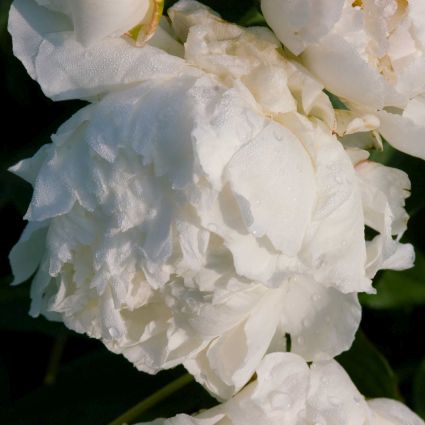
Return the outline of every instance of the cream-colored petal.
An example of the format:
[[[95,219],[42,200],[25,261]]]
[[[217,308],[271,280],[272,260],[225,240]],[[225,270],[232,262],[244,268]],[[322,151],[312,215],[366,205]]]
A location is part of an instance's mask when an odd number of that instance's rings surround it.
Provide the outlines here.
[[[122,38],[108,38],[86,47],[77,42],[67,20],[62,15],[37,5],[34,0],[18,0],[13,3],[9,17],[9,30],[12,36],[15,55],[23,62],[29,73],[40,85],[47,96],[55,100],[78,98],[87,99],[124,86],[145,80],[173,76],[184,70],[188,73],[197,73],[188,68],[181,59],[149,45],[142,48],[136,48]],[[160,41],[157,37],[155,43],[162,48],[177,53],[178,50],[167,41]]]
[[[267,236],[275,247],[288,256],[295,256],[300,249],[314,202],[314,179],[312,165],[307,153],[299,141],[288,131],[282,126],[272,123],[257,135],[253,141],[240,150],[234,155],[227,168],[227,178],[241,210],[243,218],[250,232],[257,237]]]
[[[382,110],[377,113],[381,123],[380,131],[383,136],[392,146],[401,151],[420,158],[425,159],[425,125],[417,125],[411,118],[400,115]]]
[[[272,0],[261,0],[261,8],[268,24],[273,30],[284,45],[290,49],[294,54],[298,55],[308,46],[318,41],[330,32],[335,23],[339,20],[344,2],[344,0],[331,1],[329,0],[304,0],[300,1]]]

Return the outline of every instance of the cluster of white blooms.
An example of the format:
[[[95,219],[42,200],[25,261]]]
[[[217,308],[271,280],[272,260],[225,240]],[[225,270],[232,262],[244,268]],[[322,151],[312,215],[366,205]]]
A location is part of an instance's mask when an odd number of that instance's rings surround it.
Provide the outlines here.
[[[336,361],[316,362],[308,366],[302,358],[292,353],[273,353],[266,356],[257,369],[257,379],[245,387],[242,391],[229,401],[195,416],[181,415],[165,420],[159,419],[149,424],[154,425],[319,425],[423,425],[423,421],[400,402],[388,399],[374,399],[366,401],[353,384],[347,374]]]
[[[141,48],[130,41],[145,42],[151,33],[139,27],[147,15],[149,29],[157,26],[159,1],[108,1],[14,0],[8,22],[16,54],[49,97],[57,99],[83,98],[92,102],[72,117],[34,157],[20,162],[11,170],[34,185],[34,195],[25,218],[30,221],[10,256],[16,284],[33,276],[31,314],[62,321],[70,328],[102,340],[109,349],[128,358],[138,369],[151,373],[181,364],[218,399],[230,399],[257,374],[258,379],[223,406],[194,418],[172,419],[165,423],[239,424],[306,423],[333,423],[325,417],[338,410],[338,424],[397,424],[398,405],[387,419],[379,419],[385,402],[366,403],[332,358],[351,346],[362,313],[356,294],[374,291],[370,279],[383,268],[400,270],[413,266],[413,247],[399,242],[409,219],[403,205],[411,185],[406,173],[368,160],[369,152],[344,140],[373,130],[376,144],[381,125],[368,109],[335,111],[320,81],[295,59],[285,56],[275,35],[267,28],[243,28],[224,21],[207,7],[193,0],[181,0],[168,11],[171,24],[162,20],[154,36]],[[321,396],[318,381],[330,373],[336,380]],[[365,225],[377,233],[373,240],[365,240]],[[293,353],[284,355],[289,337]],[[343,392],[335,404],[332,391]],[[325,26],[329,32],[337,17]],[[315,361],[310,369],[305,361]]]
[[[373,113],[377,119],[379,131],[396,149],[425,159],[425,6],[423,0],[304,0],[297,1],[285,0],[261,0],[262,9],[267,21],[283,44],[296,55],[300,55],[300,60],[325,86],[329,91],[345,100],[353,111]]]

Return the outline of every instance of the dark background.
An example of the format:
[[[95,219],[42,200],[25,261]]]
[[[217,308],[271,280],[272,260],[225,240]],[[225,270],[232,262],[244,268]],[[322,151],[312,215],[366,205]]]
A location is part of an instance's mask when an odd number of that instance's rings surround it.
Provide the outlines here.
[[[20,62],[12,56],[10,38],[7,32],[7,15],[11,0],[0,0],[0,80],[3,111],[1,119],[0,192],[0,222],[3,228],[0,250],[0,424],[21,425],[104,425],[153,392],[183,373],[181,368],[152,377],[139,372],[123,358],[107,351],[101,343],[69,331],[61,324],[49,322],[42,318],[32,319],[27,314],[29,307],[29,282],[17,287],[10,287],[11,277],[7,256],[11,248],[18,239],[25,223],[22,219],[31,197],[31,187],[6,170],[19,160],[33,155],[42,144],[49,142],[49,136],[64,121],[85,103],[77,101],[54,103],[43,96],[37,84],[30,79]],[[411,272],[383,272],[377,277],[378,297],[362,297],[364,308],[362,328],[352,349],[341,356],[340,360],[362,392],[369,397],[392,397],[402,400],[425,417],[425,261],[422,256],[425,251],[425,166],[423,161],[387,149],[384,154],[376,155],[379,160],[407,171],[413,183],[412,196],[408,203],[408,210],[412,216],[405,240],[414,243],[418,253],[417,265]],[[139,419],[147,420],[160,416],[168,416],[184,411],[189,413],[211,405],[214,401],[196,384],[191,384],[185,389],[150,411]],[[239,21],[254,2],[233,0],[206,2],[230,20]]]

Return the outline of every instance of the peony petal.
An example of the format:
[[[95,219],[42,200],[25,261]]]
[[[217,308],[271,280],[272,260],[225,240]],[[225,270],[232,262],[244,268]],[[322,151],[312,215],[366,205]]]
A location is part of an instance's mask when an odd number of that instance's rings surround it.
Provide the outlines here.
[[[223,425],[222,419],[224,415],[223,413],[216,413],[212,414],[208,413],[203,413],[198,416],[191,416],[184,414],[180,414],[172,418],[166,419],[157,419],[151,422],[147,422],[135,424],[136,425],[219,425]]]
[[[328,34],[337,21],[339,20],[344,3],[344,0],[304,0],[300,1],[270,0],[261,0],[261,8],[267,22],[285,46],[289,48],[294,54],[298,55],[308,46],[318,41]]]
[[[395,400],[381,398],[377,398],[368,401],[368,405],[372,411],[373,417],[373,425],[423,425],[423,420],[413,412],[405,405]]]
[[[357,183],[353,167],[341,144],[333,137],[301,120],[304,125],[297,127],[293,122],[285,121],[293,130],[306,146],[309,146],[315,166],[316,198],[313,213],[305,235],[301,257],[304,263],[313,265],[314,275],[315,280],[326,286],[332,286],[344,293],[371,290],[371,282],[364,276],[364,266],[366,259],[363,230],[364,222],[362,213],[360,193]]]
[[[422,49],[425,49],[425,28],[423,24],[425,20],[425,4],[420,0],[409,0],[410,17],[412,20],[414,27],[414,35],[421,45]]]
[[[256,372],[257,380],[224,405],[224,410],[231,421],[232,425],[258,424],[263,425],[293,424],[298,423],[299,418],[305,407],[305,401],[308,390],[309,369],[306,363],[298,356],[291,353],[268,354],[261,363]]]
[[[309,157],[297,139],[283,127],[271,122],[265,129],[258,134],[252,142],[240,150],[234,155],[227,168],[227,178],[238,202],[246,225],[256,237],[267,236],[275,247],[287,255],[294,256],[300,249],[312,209],[314,198],[314,182],[312,166]]]
[[[358,391],[345,371],[336,361],[314,363],[311,368],[310,386],[307,404],[307,411],[311,423],[317,423],[331,425],[357,425],[369,423],[370,414],[367,403],[364,398]]]
[[[302,56],[302,61],[313,74],[320,79],[328,90],[341,98],[348,99],[356,103],[363,104],[375,109],[380,109],[385,105],[396,106],[403,105],[407,99],[396,93],[394,89],[390,87],[379,73],[365,62],[353,46],[342,38],[336,35],[329,35],[317,45],[313,45],[307,48]]]
[[[49,145],[45,145],[40,148],[32,158],[19,161],[18,163],[13,166],[9,168],[9,171],[20,177],[25,180],[30,184],[34,185],[41,168],[49,156],[49,152],[51,149]]]
[[[60,100],[76,98],[89,99],[110,90],[115,90],[120,86],[150,79],[175,75],[184,70],[189,73],[195,73],[180,59],[152,46],[136,48],[122,38],[111,38],[105,39],[86,48],[76,41],[66,20],[60,15],[37,5],[34,0],[16,0],[12,5],[9,21],[9,30],[12,35],[15,55],[23,62],[29,73],[41,86],[45,94],[55,100]],[[170,44],[167,40],[162,47],[170,51]],[[157,38],[159,45],[163,44]]]
[[[378,112],[378,116],[381,122],[380,131],[384,138],[395,148],[410,155],[425,159],[425,126],[416,124],[415,122],[407,117],[388,112],[382,110]]]
[[[373,240],[367,242],[367,253],[366,272],[368,277],[373,278],[378,271],[383,269],[404,270],[413,267],[415,258],[414,247],[410,244],[403,244],[393,239],[387,235],[376,235]]]
[[[307,360],[312,361],[328,360],[350,348],[353,341],[361,319],[361,308],[355,294],[343,294],[333,288],[326,288],[311,279],[300,277],[289,280],[287,286],[281,315],[282,328],[292,336],[292,351],[300,355]]]
[[[114,35],[119,36],[132,28],[142,21],[147,14],[151,6],[151,0],[121,0],[117,2],[114,0],[73,0],[70,5],[71,13],[77,40],[86,47],[93,44],[110,35]]]
[[[406,173],[400,170],[369,161],[363,161],[356,166],[356,173],[360,182],[362,197],[363,208],[365,219],[365,224],[378,232],[391,235],[402,235],[406,229],[409,217],[404,208],[405,204],[405,200],[410,194],[410,181]]]
[[[47,231],[48,223],[43,221],[41,222],[29,222],[16,245],[14,246],[9,255],[9,259],[14,277],[12,285],[15,285],[23,282],[29,278],[36,270],[43,256],[45,247],[45,240]]]

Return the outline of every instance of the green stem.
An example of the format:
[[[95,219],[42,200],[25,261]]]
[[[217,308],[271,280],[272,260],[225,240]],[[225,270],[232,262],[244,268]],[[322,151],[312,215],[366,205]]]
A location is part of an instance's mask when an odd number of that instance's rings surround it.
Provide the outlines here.
[[[126,424],[135,420],[139,417],[145,412],[153,407],[179,390],[193,381],[193,376],[186,374],[173,381],[150,396],[137,404],[119,417],[107,425],[121,425]]]
[[[44,384],[49,385],[53,385],[56,381],[60,366],[61,359],[64,351],[67,340],[67,336],[63,334],[57,337],[52,348],[47,370],[44,380]]]

